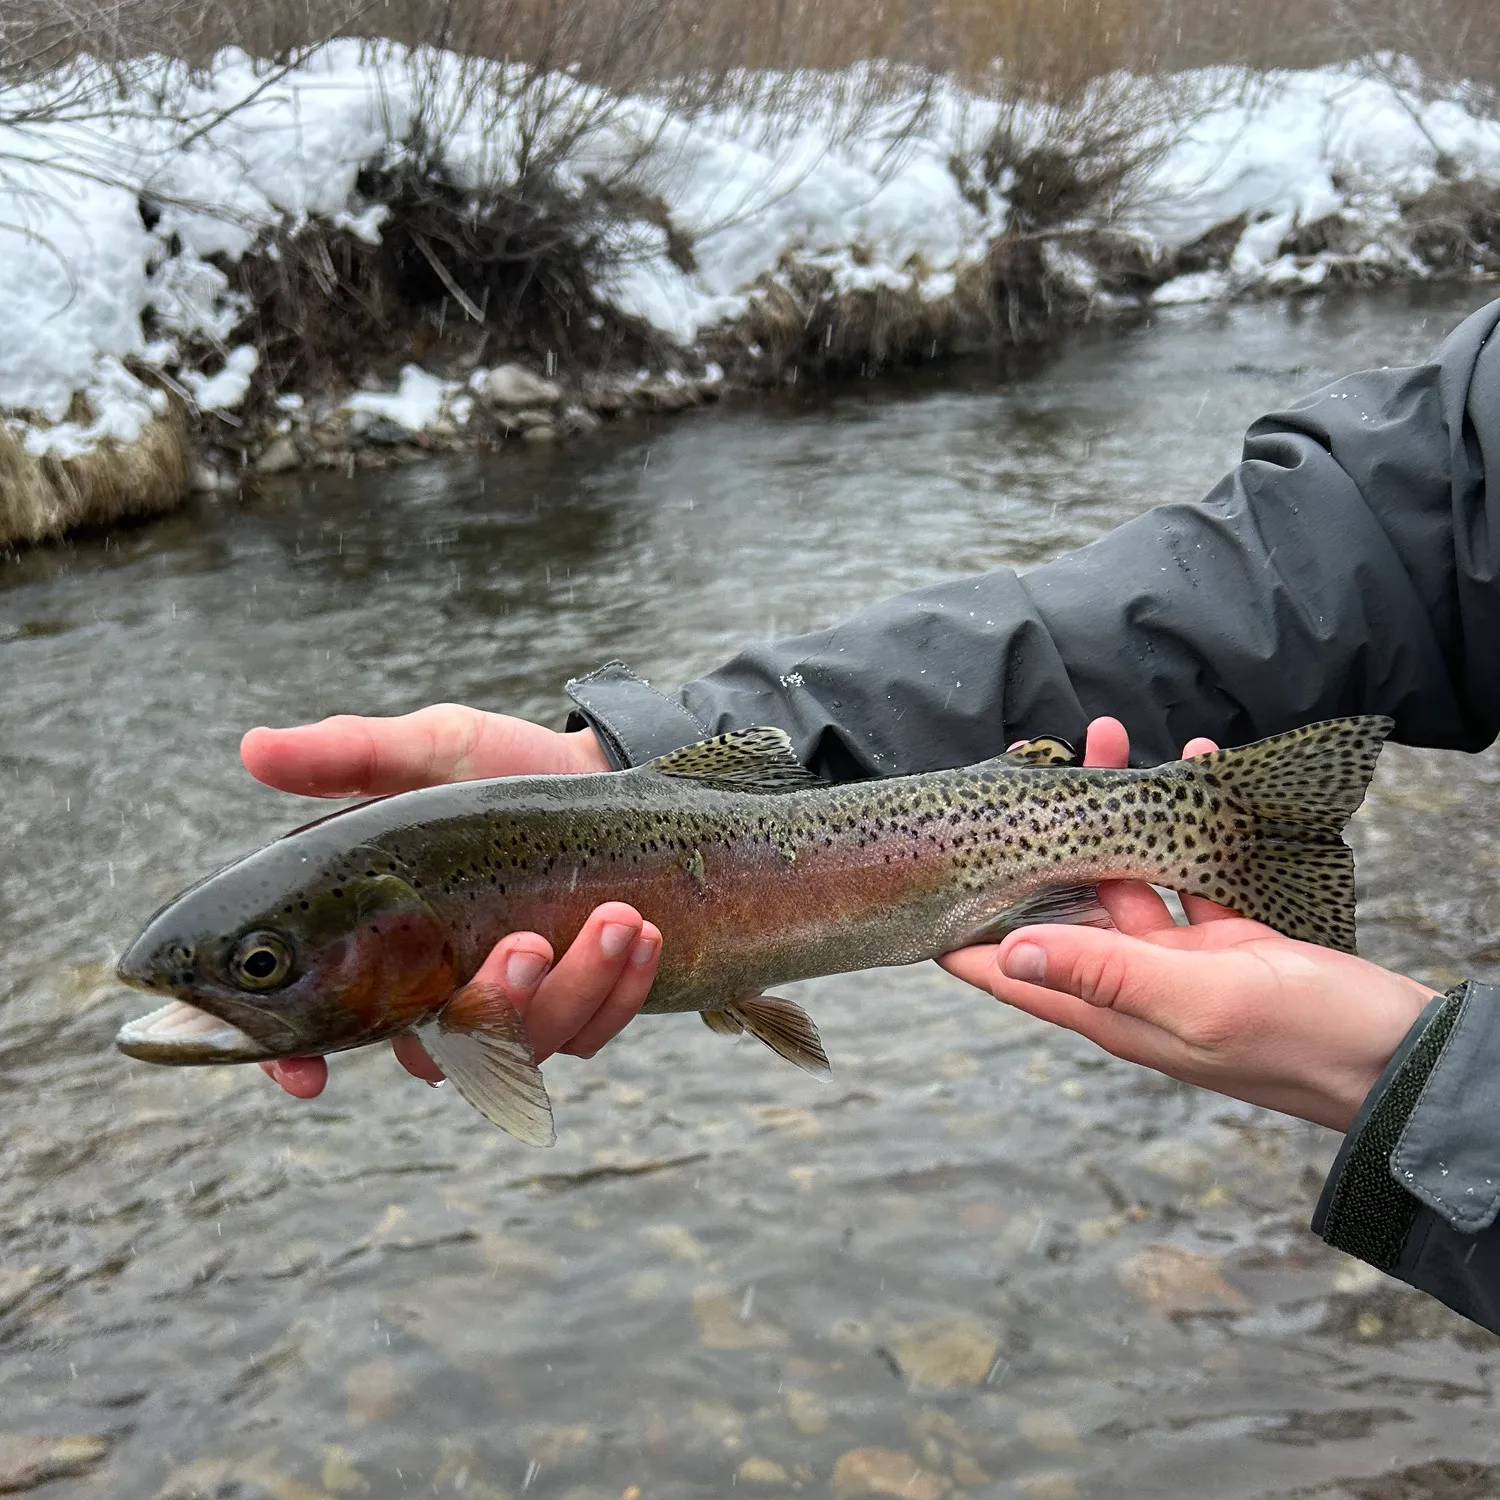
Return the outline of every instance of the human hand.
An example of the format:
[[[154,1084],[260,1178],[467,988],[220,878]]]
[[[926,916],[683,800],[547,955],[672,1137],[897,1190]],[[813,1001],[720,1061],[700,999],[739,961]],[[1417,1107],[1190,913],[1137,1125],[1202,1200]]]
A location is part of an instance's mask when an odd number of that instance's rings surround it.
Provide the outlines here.
[[[960,950],[940,960],[948,971],[1019,1009],[1077,1032],[1114,1055],[1195,1085],[1344,1131],[1433,992],[1428,987],[1354,956],[1294,940],[1197,896],[1182,898],[1189,925],[1177,926],[1166,905],[1148,884],[1102,883],[1098,892],[1116,930],[1037,925],[1009,934],[1001,944]],[[1090,725],[1084,760],[1089,766],[1126,766],[1129,740],[1118,721],[1103,718]],[[1185,757],[1214,750],[1213,742],[1197,738],[1184,747]]]
[[[251,774],[267,785],[305,795],[335,797],[388,794],[435,784],[505,775],[608,771],[609,765],[592,730],[562,734],[520,719],[445,703],[392,719],[342,715],[290,729],[252,728],[241,741],[241,756]],[[559,1050],[588,1058],[621,1030],[637,1012],[655,978],[661,943],[660,931],[623,902],[599,907],[555,966],[551,946],[537,934],[513,933],[498,943],[475,977],[499,986],[525,1016],[538,1063]],[[324,1058],[304,1056],[260,1065],[287,1092],[299,1098],[314,1098],[326,1085],[328,1070]],[[415,1036],[405,1035],[392,1044],[399,1062],[413,1075],[436,1086],[444,1077]]]
[[[252,776],[271,787],[304,795],[337,798],[385,795],[438,784],[500,776],[608,771],[609,764],[592,729],[563,734],[519,718],[452,704],[438,704],[393,718],[336,715],[314,724],[285,729],[253,728],[242,737],[240,756]]]

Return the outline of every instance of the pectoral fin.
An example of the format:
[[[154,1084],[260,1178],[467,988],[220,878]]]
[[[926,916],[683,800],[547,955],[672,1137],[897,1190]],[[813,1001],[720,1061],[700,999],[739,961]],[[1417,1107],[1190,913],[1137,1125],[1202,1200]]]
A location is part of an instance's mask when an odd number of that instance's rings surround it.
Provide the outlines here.
[[[704,1024],[717,1035],[729,1038],[733,1038],[743,1034],[744,1026],[725,1009],[710,1009],[699,1013]]]
[[[701,1012],[703,1020],[716,1034],[732,1037],[746,1031],[785,1059],[807,1072],[824,1079],[831,1077],[831,1068],[815,1024],[803,1008],[791,1001],[768,995],[753,995],[737,1000],[722,1008]]]
[[[1056,887],[1040,890],[1001,910],[989,914],[958,946],[968,946],[999,941],[1010,932],[1025,926],[1050,923],[1106,927],[1113,925],[1108,913],[1101,904],[1094,886]]]
[[[423,1045],[465,1100],[496,1125],[524,1143],[544,1147],[554,1144],[555,1132],[550,1103],[523,1019],[503,991],[495,986],[474,981],[456,992],[435,1020],[418,1032]]]

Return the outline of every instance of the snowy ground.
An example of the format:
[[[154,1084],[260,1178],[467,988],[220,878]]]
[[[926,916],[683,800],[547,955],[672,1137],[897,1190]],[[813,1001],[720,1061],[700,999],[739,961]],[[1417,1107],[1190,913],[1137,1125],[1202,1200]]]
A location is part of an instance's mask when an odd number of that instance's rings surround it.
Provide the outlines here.
[[[269,228],[320,216],[365,238],[379,236],[383,210],[358,201],[354,182],[361,165],[397,159],[416,119],[439,120],[442,162],[450,179],[481,192],[512,175],[519,127],[538,97],[464,103],[465,63],[451,56],[383,52],[337,43],[282,77],[225,55],[203,83],[164,62],[102,119],[64,101],[77,95],[78,75],[0,93],[0,402],[33,453],[78,454],[104,436],[128,441],[163,401],[122,363],[129,358],[165,372],[205,410],[232,410],[246,396],[257,353],[236,334],[246,310],[231,297],[221,264],[253,252]],[[977,202],[961,193],[948,163],[981,147],[999,116],[994,102],[943,88],[915,132],[903,135],[910,105],[888,104],[849,139],[835,101],[792,122],[742,108],[683,121],[647,98],[619,101],[570,153],[570,172],[602,176],[635,159],[693,245],[697,269],[685,274],[667,257],[665,240],[629,258],[606,296],[682,344],[746,312],[756,281],[793,258],[829,269],[842,290],[888,284],[942,299],[1008,222],[1003,186]],[[1226,269],[1180,277],[1157,289],[1160,302],[1215,299],[1259,283],[1315,285],[1327,265],[1281,254],[1294,228],[1340,215],[1356,254],[1421,275],[1404,242],[1396,198],[1433,185],[1441,152],[1460,176],[1500,182],[1500,122],[1475,119],[1459,105],[1399,91],[1352,68],[1248,78],[1206,73],[1180,82],[1212,103],[1154,169],[1119,224],[1168,253],[1245,214],[1250,220]],[[412,426],[452,420],[455,392],[410,369],[391,409]],[[566,77],[543,85],[565,121],[601,101]],[[139,212],[143,195],[162,210],[149,229]]]

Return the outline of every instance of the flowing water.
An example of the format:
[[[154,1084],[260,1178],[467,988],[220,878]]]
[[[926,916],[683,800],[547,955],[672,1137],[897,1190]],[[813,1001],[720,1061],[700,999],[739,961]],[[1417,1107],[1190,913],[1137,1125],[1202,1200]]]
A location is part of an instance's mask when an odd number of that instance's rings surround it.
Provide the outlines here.
[[[1042,365],[1003,380],[984,368],[735,403],[568,447],[344,479],[308,478],[0,566],[0,1487],[54,1474],[48,1497],[533,1497],[538,1500],[744,1496],[1066,1497],[1500,1494],[1499,1342],[1318,1244],[1305,1230],[1334,1136],[1156,1078],[980,998],[926,966],[799,985],[835,1061],[835,1082],[820,1086],[754,1045],[725,1045],[691,1017],[645,1018],[596,1059],[547,1065],[562,1138],[550,1154],[522,1149],[461,1104],[402,1075],[385,1049],[339,1058],[321,1100],[293,1102],[252,1069],[156,1070],[111,1052],[113,1030],[143,1003],[111,983],[110,960],[144,917],[189,878],[309,816],[307,804],[252,784],[235,758],[243,727],[453,699],[560,721],[562,679],[618,655],[661,683],[703,671],[750,637],[827,623],[887,593],[1002,562],[1028,567],[1155,503],[1207,489],[1258,412],[1347,369],[1420,356],[1483,295],[1449,290],[1164,315],[1145,328],[1088,334]],[[1500,759],[1391,750],[1359,822],[1365,952],[1438,981],[1500,961],[1500,840],[1491,823]]]

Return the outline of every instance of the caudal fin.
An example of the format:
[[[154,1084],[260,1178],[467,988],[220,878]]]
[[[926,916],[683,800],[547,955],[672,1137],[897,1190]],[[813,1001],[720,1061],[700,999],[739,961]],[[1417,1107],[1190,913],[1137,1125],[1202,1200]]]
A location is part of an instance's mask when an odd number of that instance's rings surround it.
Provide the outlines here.
[[[1232,869],[1208,880],[1224,879],[1231,888],[1226,904],[1288,936],[1349,952],[1355,951],[1355,882],[1353,856],[1342,836],[1349,819],[1361,803],[1393,720],[1378,715],[1324,721],[1233,750],[1220,751],[1184,762],[1203,783],[1245,815],[1249,825]]]

